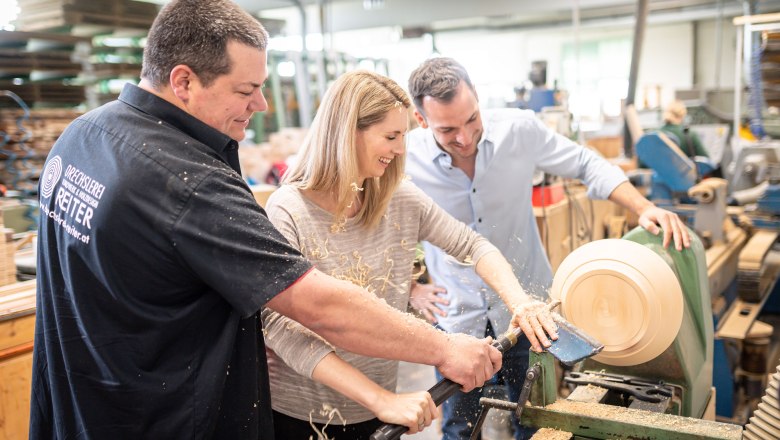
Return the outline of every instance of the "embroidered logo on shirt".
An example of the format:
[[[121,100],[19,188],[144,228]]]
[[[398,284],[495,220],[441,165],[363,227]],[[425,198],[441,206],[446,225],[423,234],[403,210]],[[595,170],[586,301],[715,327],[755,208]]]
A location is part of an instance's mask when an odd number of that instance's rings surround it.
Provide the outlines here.
[[[43,179],[41,185],[41,195],[45,198],[50,198],[54,190],[55,185],[57,184],[61,176],[62,170],[62,164],[61,157],[58,155],[52,158],[47,165],[43,175]]]

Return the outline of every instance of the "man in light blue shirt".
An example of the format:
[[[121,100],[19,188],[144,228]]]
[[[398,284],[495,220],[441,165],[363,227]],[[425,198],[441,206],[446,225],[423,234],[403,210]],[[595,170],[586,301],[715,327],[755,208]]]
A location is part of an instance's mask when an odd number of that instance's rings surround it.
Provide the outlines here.
[[[641,195],[627,180],[623,172],[591,151],[548,129],[531,111],[507,108],[480,111],[477,95],[465,69],[453,59],[435,58],[426,61],[411,74],[408,86],[416,107],[415,116],[421,127],[407,134],[408,150],[406,168],[414,183],[457,219],[469,225],[496,245],[509,261],[526,292],[544,301],[552,280],[552,271],[540,238],[531,204],[532,177],[535,169],[584,181],[590,198],[611,200],[636,213],[642,226],[656,235],[663,229],[665,247],[673,240],[678,250],[689,246],[690,239],[682,222],[674,213],[657,207]],[[423,243],[427,268],[435,285],[414,287],[411,303],[446,332],[462,332],[478,337],[501,333],[508,327],[512,315],[500,298],[477,277],[471,268],[462,266],[430,243]],[[458,393],[443,404],[443,431],[445,440],[467,438],[479,412],[479,389],[467,394]],[[528,364],[528,343],[524,341],[505,355],[500,379],[509,386],[509,398],[516,402]],[[522,439],[524,434],[514,419],[516,439]]]

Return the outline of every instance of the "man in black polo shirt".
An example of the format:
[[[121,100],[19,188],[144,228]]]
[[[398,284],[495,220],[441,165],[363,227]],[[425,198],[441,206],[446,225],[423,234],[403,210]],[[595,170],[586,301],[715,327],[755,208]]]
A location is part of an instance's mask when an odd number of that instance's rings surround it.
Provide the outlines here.
[[[228,0],[183,0],[170,3],[159,14],[149,34],[140,86],[127,85],[118,100],[74,120],[52,149],[41,176],[37,311],[31,410],[30,438],[231,439],[273,438],[263,339],[257,312],[264,304],[299,321],[340,347],[361,354],[435,365],[467,390],[479,386],[501,366],[500,354],[483,340],[442,334],[420,321],[398,312],[351,283],[338,281],[317,271],[273,228],[240,176],[237,148],[252,113],[268,108],[260,87],[266,78],[266,35],[260,24]]]

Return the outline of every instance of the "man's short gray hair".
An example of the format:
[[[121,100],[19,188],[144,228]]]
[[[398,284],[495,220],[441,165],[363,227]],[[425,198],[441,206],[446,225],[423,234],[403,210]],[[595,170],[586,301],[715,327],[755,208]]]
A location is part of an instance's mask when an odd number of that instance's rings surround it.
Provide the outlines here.
[[[465,82],[467,86],[473,90],[473,85],[464,67],[452,58],[438,57],[428,59],[412,72],[409,79],[409,92],[418,111],[422,114],[422,102],[426,95],[445,103],[450,101],[456,94],[458,86],[461,81]]]
[[[227,52],[227,42],[234,41],[264,51],[267,45],[268,37],[264,28],[258,21],[230,0],[175,0],[164,6],[152,25],[144,52],[141,77],[149,80],[156,90],[167,83],[172,69],[177,65],[187,65],[197,74],[204,86],[208,86],[219,76],[229,73],[232,67]]]

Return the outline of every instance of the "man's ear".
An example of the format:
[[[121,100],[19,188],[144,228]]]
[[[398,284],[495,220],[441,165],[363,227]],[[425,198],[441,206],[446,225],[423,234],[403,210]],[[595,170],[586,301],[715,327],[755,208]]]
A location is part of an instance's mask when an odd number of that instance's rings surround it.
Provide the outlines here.
[[[427,129],[428,125],[424,117],[415,107],[414,116],[419,126],[423,128],[423,129]]]
[[[171,89],[175,96],[183,102],[187,102],[189,100],[191,91],[192,91],[193,81],[198,78],[189,66],[181,64],[174,67],[171,71],[169,79]]]

